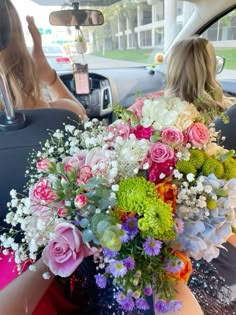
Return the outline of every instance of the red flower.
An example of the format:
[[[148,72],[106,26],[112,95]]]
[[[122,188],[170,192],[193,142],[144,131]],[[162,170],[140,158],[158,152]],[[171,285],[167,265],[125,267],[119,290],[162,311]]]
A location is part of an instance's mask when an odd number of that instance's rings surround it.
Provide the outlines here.
[[[151,127],[144,127],[140,125],[141,126],[138,126],[132,129],[132,133],[135,135],[138,140],[144,139],[148,139],[149,140],[152,135],[154,131],[155,130]]]

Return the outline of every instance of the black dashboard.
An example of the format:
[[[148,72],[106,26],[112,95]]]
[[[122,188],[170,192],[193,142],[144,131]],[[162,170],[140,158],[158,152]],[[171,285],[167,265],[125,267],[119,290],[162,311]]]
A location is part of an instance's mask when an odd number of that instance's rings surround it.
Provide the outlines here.
[[[126,108],[132,104],[137,96],[145,95],[151,92],[163,89],[164,85],[164,75],[161,73],[150,74],[145,67],[137,67],[133,68],[120,68],[91,70],[89,73],[90,90],[89,94],[77,94],[76,92],[74,78],[72,73],[60,74],[60,77],[64,83],[86,109],[89,118],[100,118],[112,116],[112,105],[118,104]]]

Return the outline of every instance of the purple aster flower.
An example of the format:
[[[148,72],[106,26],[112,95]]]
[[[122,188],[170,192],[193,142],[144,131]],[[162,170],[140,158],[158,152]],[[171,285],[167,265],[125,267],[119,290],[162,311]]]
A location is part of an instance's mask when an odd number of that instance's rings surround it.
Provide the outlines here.
[[[149,286],[145,287],[143,291],[145,295],[150,296],[152,295],[153,291],[152,292],[152,288],[149,284]]]
[[[126,311],[132,311],[134,307],[134,302],[132,298],[130,297],[123,297],[125,298],[121,299],[120,303],[119,303],[122,308]]]
[[[123,231],[124,230],[130,235],[130,239],[132,239],[137,235],[139,230],[138,229],[138,219],[135,217],[130,217],[132,218],[128,218],[125,223],[122,224]]]
[[[163,313],[165,313],[169,311],[169,303],[167,301],[163,300],[158,300],[155,304],[155,308],[158,312]]]
[[[176,312],[181,310],[182,308],[182,306],[183,302],[178,300],[173,300],[169,302],[169,312]]]
[[[105,288],[107,283],[107,279],[106,276],[105,276],[101,274],[97,274],[99,275],[95,275],[96,282],[97,286],[101,288]]]
[[[165,266],[168,272],[175,273],[180,272],[178,271],[182,270],[183,266],[184,266],[184,262],[180,259],[170,259],[166,261]]]
[[[122,291],[118,291],[115,295],[116,302],[117,301],[120,305],[121,302],[125,297],[124,293]]]
[[[136,299],[135,303],[137,308],[142,310],[146,310],[150,309],[150,308],[147,302],[144,298],[140,298]]]
[[[117,254],[118,252],[117,251],[113,251],[107,248],[103,248],[103,252],[106,257],[109,258],[114,258]]]
[[[133,257],[130,256],[124,259],[123,260],[124,265],[127,269],[128,270],[133,270],[135,266],[135,261]]]
[[[122,261],[115,260],[117,261],[112,262],[109,267],[109,270],[111,274],[115,277],[122,277],[127,273],[127,269]]]
[[[122,243],[127,243],[130,239],[128,232],[122,229],[121,229],[119,233],[119,238]]]
[[[162,243],[161,241],[156,240],[152,238],[148,238],[143,245],[144,249],[146,254],[150,256],[155,256],[159,254],[160,252],[161,247]]]
[[[184,221],[180,218],[175,218],[175,230],[177,234],[179,234],[183,233],[184,229]]]

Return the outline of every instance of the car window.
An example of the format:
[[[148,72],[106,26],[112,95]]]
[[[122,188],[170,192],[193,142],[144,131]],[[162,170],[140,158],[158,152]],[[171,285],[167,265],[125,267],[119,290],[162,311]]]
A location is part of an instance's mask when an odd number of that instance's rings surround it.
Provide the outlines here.
[[[90,69],[97,68],[107,68],[137,66],[145,66],[153,63],[156,52],[164,52],[171,44],[191,16],[193,11],[193,5],[190,1],[175,0],[171,1],[153,0],[140,1],[136,0],[121,0],[109,6],[96,8],[92,3],[83,7],[81,3],[81,9],[85,8],[101,10],[104,16],[105,21],[104,25],[93,27],[81,27],[87,42],[87,53],[85,57]],[[50,12],[54,10],[65,9],[70,9],[72,6],[55,7],[41,6],[28,0],[24,0],[27,4],[27,8],[22,8],[20,0],[12,0],[16,6],[24,26],[24,31],[28,46],[33,45],[25,21],[25,16],[29,13],[34,16],[37,25],[42,36],[43,44],[58,44],[62,46],[68,55],[69,53],[73,60],[77,61],[76,57],[77,53],[75,44],[78,39],[78,34],[74,27],[51,26],[48,21]]]
[[[236,53],[236,8],[230,12],[210,26],[201,36],[205,38],[212,42],[215,48],[216,54],[225,57],[225,65],[223,71],[217,76],[221,79],[236,79],[236,57],[235,59]]]

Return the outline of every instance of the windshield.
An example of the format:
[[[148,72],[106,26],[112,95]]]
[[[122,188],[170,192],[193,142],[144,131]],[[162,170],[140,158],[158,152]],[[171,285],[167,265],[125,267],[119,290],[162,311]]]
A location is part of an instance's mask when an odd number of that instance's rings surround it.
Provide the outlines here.
[[[89,64],[89,68],[106,68],[153,65],[156,53],[163,53],[168,47],[187,21],[191,15],[193,10],[193,5],[188,2],[177,0],[168,1],[158,0],[123,0],[106,7],[90,7],[92,6],[81,7],[81,9],[97,9],[103,12],[105,21],[104,25],[98,26],[80,27],[87,42],[87,51],[85,55],[85,60]],[[77,52],[76,46],[76,42],[78,38],[78,31],[73,27],[51,26],[49,23],[49,15],[51,11],[72,8],[67,6],[59,7],[40,6],[28,0],[24,0],[24,3],[28,2],[22,9],[22,1],[16,0],[12,0],[16,6],[24,26],[24,30],[28,47],[32,44],[28,31],[24,21],[26,15],[33,15],[43,39],[43,45],[56,44],[60,44],[73,61],[79,61],[81,57]]]

